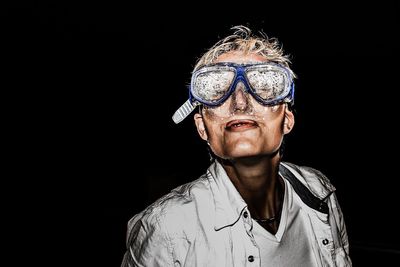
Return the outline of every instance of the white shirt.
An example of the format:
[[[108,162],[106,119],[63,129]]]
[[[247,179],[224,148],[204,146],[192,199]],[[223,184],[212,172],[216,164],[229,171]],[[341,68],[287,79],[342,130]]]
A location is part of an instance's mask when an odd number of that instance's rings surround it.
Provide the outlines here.
[[[152,267],[163,266],[197,266],[228,267],[243,266],[260,266],[260,251],[252,231],[252,220],[245,202],[230,180],[222,166],[218,162],[214,162],[209,168],[206,174],[194,181],[176,188],[136,215],[129,221],[127,233],[127,249],[121,267],[148,266]],[[348,255],[348,245],[346,229],[341,211],[334,192],[335,188],[330,184],[328,179],[316,170],[287,163],[280,163],[285,172],[284,178],[294,180],[300,185],[302,194],[307,196],[308,206],[301,201],[301,208],[309,217],[308,227],[303,235],[312,238],[312,253],[318,261],[318,266],[351,266],[351,261]],[[285,230],[285,234],[291,231],[290,227]],[[318,211],[320,203],[323,207]],[[284,257],[291,257],[285,253]]]

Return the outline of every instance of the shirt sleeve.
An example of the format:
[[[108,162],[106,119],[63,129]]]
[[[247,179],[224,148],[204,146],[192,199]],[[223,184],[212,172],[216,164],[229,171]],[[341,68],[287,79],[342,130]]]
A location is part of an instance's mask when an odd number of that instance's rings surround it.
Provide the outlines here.
[[[138,214],[128,223],[127,238],[127,249],[122,262],[121,267],[133,267],[152,266],[156,267],[161,266],[174,266],[172,254],[172,247],[165,228],[160,224],[160,220],[156,215],[146,214]]]
[[[347,232],[343,214],[340,206],[338,202],[336,194],[333,194],[333,197],[336,204],[336,213],[334,214],[339,230],[339,232],[343,247],[348,255],[349,253],[349,245]]]
[[[337,259],[339,260],[339,258],[342,260],[338,266],[352,266],[352,262],[350,257],[349,254],[349,244],[347,232],[343,214],[335,193],[334,192],[331,196],[332,201],[332,218],[334,219],[336,227],[337,227],[337,234],[341,244],[342,250],[344,251],[343,256],[337,255]]]

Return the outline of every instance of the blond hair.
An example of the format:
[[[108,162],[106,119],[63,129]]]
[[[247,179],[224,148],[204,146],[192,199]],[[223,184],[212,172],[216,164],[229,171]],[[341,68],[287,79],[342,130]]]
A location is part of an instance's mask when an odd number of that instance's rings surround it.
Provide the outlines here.
[[[260,36],[254,35],[251,30],[247,27],[241,25],[230,28],[235,32],[232,34],[219,41],[206,52],[197,62],[195,66],[194,71],[205,65],[211,64],[222,54],[232,51],[241,51],[246,54],[255,53],[264,56],[268,62],[273,62],[285,66],[291,73],[292,77],[296,77],[294,73],[290,68],[289,64],[291,63],[288,55],[285,55],[281,46],[276,38],[268,38],[264,33],[260,33]]]

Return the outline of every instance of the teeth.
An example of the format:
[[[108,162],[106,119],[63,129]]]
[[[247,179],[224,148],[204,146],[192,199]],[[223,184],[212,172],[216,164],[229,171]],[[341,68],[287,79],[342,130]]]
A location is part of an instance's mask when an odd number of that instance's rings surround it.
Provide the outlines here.
[[[250,122],[244,121],[246,122],[239,122],[233,123],[226,127],[229,128],[236,128],[247,125],[256,125],[256,123]]]

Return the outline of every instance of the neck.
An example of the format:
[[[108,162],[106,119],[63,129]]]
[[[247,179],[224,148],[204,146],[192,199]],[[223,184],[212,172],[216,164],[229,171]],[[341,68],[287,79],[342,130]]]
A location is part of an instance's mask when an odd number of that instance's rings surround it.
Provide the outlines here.
[[[279,169],[279,152],[275,156],[264,156],[241,158],[227,161],[223,160],[221,162],[230,179],[245,201],[253,218],[267,218],[274,217],[280,212],[280,208],[283,192],[283,182],[279,177],[278,171]]]

